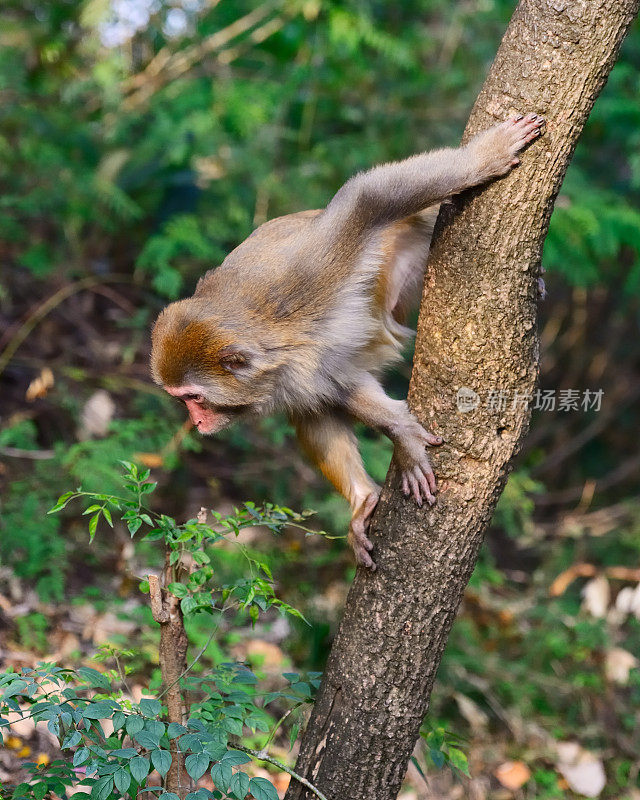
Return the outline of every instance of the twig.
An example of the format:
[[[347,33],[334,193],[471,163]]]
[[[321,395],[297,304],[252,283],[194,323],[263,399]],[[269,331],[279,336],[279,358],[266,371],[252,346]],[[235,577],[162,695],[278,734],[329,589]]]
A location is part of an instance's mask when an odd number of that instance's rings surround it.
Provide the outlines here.
[[[161,86],[185,73],[195,64],[201,63],[206,56],[218,51],[233,39],[249,30],[260,22],[277,8],[277,2],[267,2],[197,44],[186,48],[174,54],[170,54],[165,48],[158,53],[143,72],[127,80],[122,87],[126,91],[132,92],[123,101],[122,106],[126,109],[134,108],[146,100]]]
[[[171,688],[190,672],[198,661],[204,654],[218,629],[219,625],[217,625],[212,631],[205,645],[193,660],[178,677],[178,678],[164,688],[164,689],[161,693],[157,695],[157,699],[161,699]]]
[[[554,580],[549,588],[549,592],[550,596],[555,597],[562,595],[576,578],[581,577],[585,577],[589,578],[601,573],[614,580],[634,582],[640,581],[640,568],[620,566],[611,566],[600,569],[591,563],[580,562],[572,566],[558,575]]]
[[[234,743],[233,748],[246,753],[258,759],[272,764],[288,774],[311,791],[321,800],[327,800],[327,798],[321,791],[305,778],[291,769],[283,763],[261,751],[259,751]]]
[[[74,294],[105,282],[124,282],[132,280],[128,275],[112,275],[110,276],[89,276],[74,283],[69,284],[56,292],[36,309],[17,330],[0,354],[0,376],[15,353],[32,331],[45,316],[63,301]]]
[[[0,447],[0,456],[3,456],[36,460],[45,460],[55,458],[55,451],[51,450],[30,450],[6,446],[7,447]]]
[[[150,602],[153,619],[160,624],[164,624],[169,620],[169,615],[167,611],[164,607],[158,576],[154,575],[148,575]]]

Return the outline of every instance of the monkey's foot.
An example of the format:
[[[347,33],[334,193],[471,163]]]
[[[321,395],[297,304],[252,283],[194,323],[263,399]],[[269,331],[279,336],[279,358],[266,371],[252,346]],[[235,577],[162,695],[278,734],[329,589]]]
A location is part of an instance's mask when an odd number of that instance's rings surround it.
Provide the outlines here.
[[[545,122],[544,118],[534,113],[529,113],[525,115],[518,115],[498,124],[474,137],[469,144],[470,149],[474,151],[479,161],[479,171],[485,179],[504,175],[520,162],[516,155],[531,142],[543,133]]]
[[[357,509],[352,518],[349,526],[348,539],[349,543],[353,550],[357,564],[375,570],[376,566],[371,557],[370,552],[373,548],[373,544],[370,540],[367,535],[370,525],[371,517],[377,505],[379,498],[379,491],[369,493],[363,504]]]
[[[432,506],[435,502],[435,495],[437,487],[434,473],[424,449],[426,445],[433,446],[440,446],[443,442],[442,437],[428,432],[415,421],[410,432],[406,432],[396,443],[395,457],[401,471],[402,490],[406,497],[412,496],[417,504],[422,507],[424,499]]]

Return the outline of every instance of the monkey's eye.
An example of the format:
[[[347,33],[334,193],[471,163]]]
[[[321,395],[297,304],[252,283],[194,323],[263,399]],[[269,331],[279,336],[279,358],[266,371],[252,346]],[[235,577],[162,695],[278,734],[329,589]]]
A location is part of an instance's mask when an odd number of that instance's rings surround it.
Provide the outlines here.
[[[185,400],[189,400],[194,401],[199,404],[204,403],[205,399],[202,394],[192,394],[188,395],[183,395],[182,399]]]

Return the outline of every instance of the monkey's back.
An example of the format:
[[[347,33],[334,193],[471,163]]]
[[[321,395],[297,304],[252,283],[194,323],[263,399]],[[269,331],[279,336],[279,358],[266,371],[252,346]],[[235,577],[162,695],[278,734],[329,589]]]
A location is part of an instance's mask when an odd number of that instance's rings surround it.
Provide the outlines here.
[[[417,302],[435,214],[431,208],[427,217],[417,216],[380,230],[366,240],[340,238],[324,222],[321,210],[305,211],[273,219],[258,228],[228,256],[220,266],[206,274],[199,282],[195,294],[215,304],[217,315],[236,323],[240,317],[249,328],[267,325],[272,336],[284,347],[301,350],[301,358],[312,359],[319,369],[330,372],[334,379],[343,382],[355,366],[375,372],[399,357],[403,344],[413,333],[400,323],[412,297]]]

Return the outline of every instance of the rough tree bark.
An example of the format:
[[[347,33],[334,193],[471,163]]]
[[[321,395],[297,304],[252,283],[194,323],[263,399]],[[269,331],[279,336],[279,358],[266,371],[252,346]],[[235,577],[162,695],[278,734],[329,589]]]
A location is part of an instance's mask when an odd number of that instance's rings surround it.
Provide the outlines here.
[[[185,671],[188,641],[179,599],[164,588],[174,579],[176,570],[171,567],[167,550],[162,588],[157,576],[149,575],[150,603],[154,620],[160,624],[160,635],[159,658],[162,680],[166,693],[167,716],[170,723],[184,724],[185,718],[185,701],[180,681]],[[183,800],[191,788],[192,782],[186,771],[184,753],[180,752],[177,746],[177,739],[173,739],[170,746],[172,761],[164,780],[165,791],[174,793]]]
[[[295,768],[333,800],[390,800],[397,795],[427,707],[435,675],[465,587],[475,564],[481,541],[505,481],[509,463],[527,429],[529,415],[523,404],[512,402],[517,391],[520,397],[533,392],[537,373],[536,287],[542,248],[554,202],[583,125],[615,61],[622,40],[638,9],[639,0],[520,0],[465,130],[464,139],[516,111],[544,114],[548,132],[523,155],[522,164],[505,179],[459,198],[441,213],[423,294],[409,398],[414,412],[427,429],[443,434],[446,444],[432,455],[441,490],[435,507],[418,509],[402,497],[392,465],[373,526],[377,572],[360,569],[349,593],[346,608]],[[467,387],[479,394],[478,409],[464,413],[457,409],[457,390]],[[488,408],[487,399],[492,391],[503,391],[509,399],[505,408]],[[286,800],[312,800],[310,792],[293,781]]]

